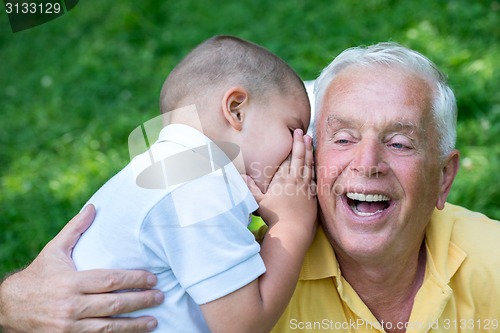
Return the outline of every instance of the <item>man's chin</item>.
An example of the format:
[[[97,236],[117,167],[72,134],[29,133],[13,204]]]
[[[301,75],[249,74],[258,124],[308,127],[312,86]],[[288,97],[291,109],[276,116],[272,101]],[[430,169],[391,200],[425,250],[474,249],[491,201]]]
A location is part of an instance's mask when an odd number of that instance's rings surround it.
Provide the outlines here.
[[[367,259],[373,260],[377,258],[385,258],[386,250],[389,246],[390,238],[386,233],[371,233],[349,232],[339,237],[333,237],[338,239],[334,241],[338,246],[348,257],[360,260]]]

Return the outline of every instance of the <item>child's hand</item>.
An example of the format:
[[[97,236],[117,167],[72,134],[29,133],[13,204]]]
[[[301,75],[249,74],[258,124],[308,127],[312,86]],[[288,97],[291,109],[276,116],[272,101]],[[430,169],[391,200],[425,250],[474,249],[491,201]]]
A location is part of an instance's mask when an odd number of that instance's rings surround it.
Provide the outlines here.
[[[294,132],[292,151],[290,155],[280,166],[264,195],[250,177],[246,176],[246,181],[252,193],[259,204],[259,208],[257,212],[270,227],[279,221],[293,221],[297,223],[309,226],[313,225],[316,219],[317,207],[315,192],[315,184],[313,179],[314,169],[313,163],[312,140],[310,136],[303,134],[302,130],[296,129]]]
[[[247,312],[246,323],[255,324],[251,331],[259,330],[268,332],[281,315],[293,294],[301,270],[302,262],[315,235],[317,206],[313,173],[312,139],[308,136],[304,136],[302,130],[294,130],[292,150],[290,155],[279,167],[268,187],[267,191],[264,195],[249,176],[244,177],[249,187],[259,204],[258,212],[269,226],[260,247],[260,255],[264,262],[267,271],[256,280],[233,293],[213,302],[201,305],[206,318],[220,318],[220,313],[226,313],[228,309],[234,312],[242,302],[248,304],[252,311],[250,317]],[[237,327],[241,326],[242,316],[238,314],[231,318],[230,323],[238,322]],[[223,327],[227,330],[227,325]]]

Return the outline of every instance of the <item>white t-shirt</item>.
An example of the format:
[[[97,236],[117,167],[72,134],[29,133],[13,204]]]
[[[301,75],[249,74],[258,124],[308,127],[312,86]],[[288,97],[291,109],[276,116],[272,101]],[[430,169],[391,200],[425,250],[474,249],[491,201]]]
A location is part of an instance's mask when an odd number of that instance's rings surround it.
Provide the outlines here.
[[[174,124],[166,127],[161,131],[159,139],[149,151],[133,159],[131,163],[106,183],[88,202],[95,205],[97,213],[94,223],[83,235],[73,251],[73,258],[78,270],[101,268],[126,269],[144,269],[156,274],[159,282],[156,287],[165,293],[165,302],[160,306],[135,312],[128,316],[151,315],[156,317],[159,323],[157,332],[209,332],[199,306],[224,296],[248,284],[266,271],[259,253],[260,247],[247,227],[250,213],[257,209],[257,204],[240,175],[229,159],[221,154],[206,136],[189,126]]]

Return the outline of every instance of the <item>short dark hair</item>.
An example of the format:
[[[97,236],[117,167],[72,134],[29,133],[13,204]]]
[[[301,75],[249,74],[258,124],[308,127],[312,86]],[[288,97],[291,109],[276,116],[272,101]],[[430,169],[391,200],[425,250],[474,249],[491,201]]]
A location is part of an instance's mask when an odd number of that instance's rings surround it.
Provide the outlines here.
[[[305,93],[304,84],[298,75],[289,65],[276,55],[268,50],[258,45],[234,36],[221,35],[210,38],[197,46],[171,71],[162,88],[160,99],[160,108],[162,113],[184,106],[178,104],[184,99],[192,100],[194,105],[199,96],[206,94],[212,88],[221,84],[241,85],[255,96],[269,92],[292,93],[298,91]]]

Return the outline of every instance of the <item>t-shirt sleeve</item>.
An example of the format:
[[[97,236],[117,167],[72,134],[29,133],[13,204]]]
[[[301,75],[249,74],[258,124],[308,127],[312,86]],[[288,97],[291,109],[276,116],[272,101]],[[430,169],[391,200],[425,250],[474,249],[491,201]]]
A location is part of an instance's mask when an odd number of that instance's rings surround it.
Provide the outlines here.
[[[266,271],[259,253],[260,247],[253,235],[247,228],[249,221],[249,214],[257,208],[257,204],[239,175],[229,175],[220,170],[209,175],[182,185],[174,190],[157,204],[148,214],[141,233],[141,240],[144,245],[144,249],[153,266],[164,267],[171,269],[177,280],[197,304],[203,304],[224,296],[244,286],[257,278]]]

